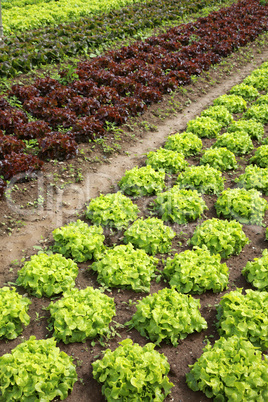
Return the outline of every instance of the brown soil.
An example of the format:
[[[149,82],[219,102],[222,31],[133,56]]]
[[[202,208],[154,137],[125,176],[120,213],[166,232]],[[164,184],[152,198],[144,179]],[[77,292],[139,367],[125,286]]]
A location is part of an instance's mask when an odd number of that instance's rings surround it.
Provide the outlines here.
[[[102,144],[93,144],[81,145],[79,156],[71,161],[47,163],[43,171],[36,180],[30,182],[14,183],[10,196],[0,202],[0,252],[1,264],[0,275],[1,285],[15,282],[21,258],[26,258],[52,243],[52,230],[78,217],[83,217],[84,204],[99,194],[116,190],[118,181],[127,169],[144,164],[146,152],[156,149],[162,145],[169,134],[184,130],[188,121],[196,116],[217,97],[225,93],[234,85],[239,83],[253,70],[268,59],[268,45],[255,43],[245,50],[239,51],[219,66],[202,75],[195,83],[179,90],[175,97],[165,96],[165,101],[151,107],[144,115],[132,121],[120,134],[121,140],[116,139],[113,134],[106,142],[106,154],[103,150]],[[209,400],[200,392],[195,393],[188,388],[185,381],[185,373],[189,371],[188,364],[193,364],[201,354],[208,338],[213,342],[219,338],[215,327],[216,313],[216,306],[224,293],[215,294],[208,292],[200,296],[193,296],[201,300],[201,313],[208,323],[208,330],[191,334],[176,347],[164,343],[155,349],[167,356],[170,366],[170,379],[174,384],[170,395],[165,400],[179,402]],[[73,391],[66,400],[73,402],[100,402],[105,400],[101,393],[101,386],[93,379],[91,363],[109,346],[113,351],[120,341],[128,337],[143,346],[148,341],[135,330],[129,331],[124,328],[118,328],[118,334],[103,347],[97,342],[93,348],[89,339],[84,345],[78,343],[66,345],[59,343],[59,348],[75,358],[79,380],[75,385]],[[226,261],[230,271],[229,291],[237,287],[250,288],[241,274],[241,270],[248,260],[261,256],[262,250],[266,248],[265,235],[265,228],[268,224],[268,211],[264,220],[264,227],[244,225],[244,231],[251,241],[243,250],[239,256],[234,256]],[[41,308],[48,306],[50,299],[30,297],[32,301],[29,312],[31,316],[31,323],[15,341],[0,341],[1,355],[9,352],[24,339],[28,339],[30,335],[34,335],[39,339],[50,336],[47,327],[48,313]],[[187,240],[191,237],[196,226],[206,219],[216,216],[214,205],[216,196],[203,196],[209,209],[201,219],[187,225],[169,225],[178,233],[173,242],[173,254],[184,251],[187,247]],[[115,298],[117,313],[115,320],[122,325],[129,320],[136,308],[125,303],[130,299],[135,301],[147,295],[126,290],[113,289],[109,295]],[[76,284],[79,289],[89,286],[98,287],[95,274],[87,270],[90,264],[79,264],[80,269]],[[234,187],[234,179],[243,172],[251,154],[244,158],[238,158],[239,170],[226,175],[226,187]],[[105,231],[107,245],[121,242],[123,234]],[[152,200],[145,197],[133,201],[138,204],[144,216],[148,215],[148,203]],[[153,281],[151,287],[152,294],[167,285],[163,281],[158,284]],[[122,148],[118,153],[107,153],[107,146],[115,147],[116,141]],[[209,147],[216,140],[203,140],[204,148]],[[199,157],[188,159],[191,164],[198,164]],[[82,173],[85,180],[79,182]],[[25,290],[19,289],[20,293],[25,294]],[[268,126],[264,136],[268,136]],[[172,179],[166,181],[171,185]]]

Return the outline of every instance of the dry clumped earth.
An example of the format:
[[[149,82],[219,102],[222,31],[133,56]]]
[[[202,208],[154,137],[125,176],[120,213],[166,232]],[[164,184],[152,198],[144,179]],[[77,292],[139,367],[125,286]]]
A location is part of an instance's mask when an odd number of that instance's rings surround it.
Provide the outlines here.
[[[123,130],[114,134],[104,144],[81,144],[78,158],[63,162],[54,161],[46,164],[43,172],[33,181],[13,184],[13,189],[5,200],[0,201],[0,257],[1,261],[0,274],[1,286],[16,281],[21,258],[25,258],[52,244],[52,230],[80,217],[84,220],[84,207],[90,199],[100,194],[117,190],[117,183],[127,169],[144,164],[146,152],[156,149],[163,145],[167,136],[172,133],[184,131],[188,121],[200,114],[202,110],[210,105],[215,98],[225,93],[233,86],[239,83],[253,70],[268,59],[267,35],[264,40],[236,53],[219,66],[205,73],[190,85],[179,90],[175,96],[166,96],[164,101],[151,107],[144,115],[131,121]],[[178,402],[197,401],[203,402],[209,400],[203,393],[190,391],[185,382],[185,373],[189,371],[188,365],[193,364],[201,354],[208,338],[212,343],[219,338],[214,324],[216,319],[216,306],[225,292],[217,294],[207,291],[204,295],[193,296],[201,300],[201,313],[208,323],[208,329],[199,333],[191,334],[176,347],[163,343],[155,349],[165,354],[170,365],[169,377],[174,386],[166,400]],[[101,352],[109,346],[113,351],[120,341],[128,337],[143,346],[148,342],[137,331],[118,326],[116,336],[108,341],[105,347],[101,346],[98,341],[93,348],[90,341],[65,345],[59,342],[60,349],[73,356],[77,367],[78,379],[73,390],[66,400],[70,402],[101,402],[106,400],[101,393],[101,385],[93,379],[91,363],[101,356]],[[268,225],[268,212],[265,213],[264,226],[243,225],[244,232],[251,241],[243,250],[239,256],[234,256],[226,261],[230,271],[229,286],[227,293],[237,287],[250,288],[241,274],[242,269],[248,261],[261,256],[262,250],[266,248],[265,229]],[[48,312],[42,309],[49,305],[50,299],[30,297],[32,304],[29,311],[31,322],[25,329],[20,337],[12,341],[0,341],[0,354],[7,353],[23,340],[34,334],[38,340],[50,336],[47,326]],[[172,255],[183,251],[188,248],[187,241],[192,235],[196,226],[206,219],[216,217],[214,206],[217,197],[205,195],[204,198],[209,209],[199,220],[185,225],[170,225],[177,234],[173,241]],[[128,304],[128,300],[136,301],[144,297],[146,293],[134,293],[133,291],[113,289],[108,295],[114,297],[117,314],[113,320],[122,325],[135,313],[135,307]],[[79,264],[80,271],[76,281],[77,287],[82,289],[88,286],[98,287],[95,274],[88,270],[90,263]],[[234,179],[244,171],[247,161],[254,152],[243,158],[238,158],[239,166],[237,171],[227,174],[225,188],[234,186]],[[122,233],[105,229],[106,245],[122,244]],[[149,215],[148,206],[154,197],[145,197],[133,200],[139,207],[143,215]],[[152,280],[151,294],[167,286],[162,280],[159,284]],[[203,148],[209,148],[215,140],[204,139]],[[187,159],[192,164],[199,164],[200,157]],[[175,182],[176,175],[171,178],[167,178],[168,186]],[[109,153],[109,147],[120,148],[120,151]],[[20,287],[19,292],[25,295],[25,291]],[[264,136],[268,136],[268,126]],[[162,268],[160,262],[158,268]]]

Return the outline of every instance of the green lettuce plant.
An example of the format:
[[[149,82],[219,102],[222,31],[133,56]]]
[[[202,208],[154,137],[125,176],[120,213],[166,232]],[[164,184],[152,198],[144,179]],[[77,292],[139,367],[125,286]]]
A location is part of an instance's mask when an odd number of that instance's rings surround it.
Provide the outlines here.
[[[195,134],[202,138],[204,137],[209,138],[214,138],[220,133],[222,126],[217,120],[210,117],[204,116],[200,116],[202,117],[196,117],[195,119],[191,120],[187,123],[187,127],[186,132],[194,133]]]
[[[254,71],[254,74],[252,74],[245,78],[243,82],[244,83],[248,85],[250,85],[256,88],[257,90],[262,91],[267,91],[268,89],[268,78],[266,69],[258,69]]]
[[[200,160],[200,164],[203,165],[209,165],[214,168],[221,171],[224,171],[236,169],[238,165],[234,154],[226,148],[222,147],[223,148],[215,148],[213,149],[211,148],[205,151],[203,155]]]
[[[253,285],[256,288],[261,291],[268,291],[268,250],[264,248],[261,258],[256,258],[255,257],[253,261],[248,261],[245,267],[243,268],[242,273],[245,277],[247,281]]]
[[[268,124],[268,104],[256,104],[258,105],[254,105],[247,109],[247,111],[243,114],[242,118],[245,119],[253,119],[262,124]],[[268,77],[267,79],[267,83],[268,85]],[[268,86],[267,85],[267,90],[268,90]]]
[[[151,195],[163,190],[165,186],[165,172],[161,171],[157,171],[153,169],[150,165],[141,168],[135,167],[128,171],[127,171],[118,184],[122,192],[128,195],[138,197],[147,195]]]
[[[213,401],[227,401],[231,402],[242,401],[266,401],[268,397],[267,381],[268,371],[268,360],[267,355],[263,357],[261,351],[255,348],[249,341],[237,336],[233,336],[227,339],[222,337],[216,341],[213,348],[209,342],[203,350],[203,354],[194,364],[189,366],[191,368],[190,372],[186,374],[186,382],[190,389],[194,391],[203,391],[208,398],[214,398]]]
[[[267,62],[264,63],[258,68],[252,71],[253,72],[249,75],[252,77],[255,76],[259,77],[257,76],[263,76],[265,72],[267,72],[268,71]]]
[[[78,219],[76,222],[72,222],[67,225],[60,228],[55,229],[52,233],[53,237],[55,241],[53,248],[54,251],[59,253],[67,257],[71,257],[77,262],[82,262],[93,259],[93,258],[97,259],[102,253],[104,249],[103,242],[105,238],[102,234],[104,230],[99,226],[90,226],[86,223]]]
[[[209,117],[216,121],[223,127],[227,126],[228,125],[233,121],[233,117],[232,115],[225,106],[218,105],[216,106],[211,106],[201,112],[201,117]]]
[[[264,95],[262,95],[256,100],[254,104],[257,105],[268,104],[268,94]]]
[[[228,258],[232,255],[238,255],[242,250],[245,245],[249,243],[249,240],[246,236],[242,229],[242,225],[238,222],[234,220],[229,221],[225,220],[221,220],[216,218],[212,218],[203,222],[203,223],[197,226],[191,239],[189,243],[194,246],[199,246],[206,245],[209,250],[212,254],[220,254],[222,258]]]
[[[189,132],[185,132],[181,133],[177,133],[172,135],[169,135],[166,142],[164,146],[165,149],[167,149],[182,153],[186,158],[197,154],[201,152],[202,146],[202,141],[196,134]]]
[[[239,288],[226,294],[222,297],[217,308],[217,317],[218,321],[216,325],[221,336],[228,337],[235,335],[242,337],[251,341],[254,346],[262,348],[262,350],[266,350],[268,347],[268,331],[267,333],[268,319],[267,313],[268,305],[268,292],[249,289],[246,290],[246,294],[242,294],[242,289]]]
[[[202,166],[192,166],[188,168],[182,173],[178,176],[177,183],[179,187],[189,189],[194,189],[201,193],[210,194],[217,194],[223,191],[225,178],[222,177],[222,173],[214,168],[209,166],[205,166],[201,165]]]
[[[158,194],[156,198],[153,202],[153,209],[161,216],[162,220],[174,222],[180,224],[186,223],[200,218],[204,210],[208,209],[205,202],[200,194],[195,190],[191,190],[181,189],[178,185],[165,192]]]
[[[135,220],[139,211],[138,207],[126,196],[120,192],[105,195],[101,195],[91,200],[85,214],[87,218],[91,220],[94,224],[113,227],[113,228],[120,229],[127,227],[130,222]]]
[[[215,207],[218,217],[223,217],[229,219],[235,219],[244,224],[251,224],[262,225],[263,220],[265,212],[268,208],[268,204],[266,200],[261,197],[261,193],[254,189],[247,190],[244,188],[235,188],[233,189],[228,189],[222,192],[222,193],[215,203]]]
[[[245,173],[236,178],[235,181],[239,187],[242,187],[248,190],[251,189],[255,189],[266,195],[268,195],[268,168],[261,168],[255,165],[248,165],[245,169]]]
[[[231,94],[229,95],[225,94],[213,100],[213,105],[216,106],[224,106],[231,113],[240,113],[244,112],[247,108],[247,102],[240,96],[235,94]]]
[[[168,257],[163,271],[163,275],[168,281],[171,287],[175,286],[179,293],[188,293],[201,294],[211,289],[214,293],[222,291],[228,286],[229,270],[225,263],[221,264],[221,257],[219,254],[213,255],[210,253],[206,246],[203,245],[202,248],[196,247],[192,250],[187,250],[179,254],[176,253],[173,259]]]
[[[262,63],[260,67],[259,66],[259,70],[263,70],[268,69],[268,62],[267,61],[263,63]]]
[[[172,240],[177,234],[168,226],[164,225],[163,221],[155,217],[150,217],[146,219],[138,219],[125,231],[124,236],[124,242],[133,244],[137,248],[143,249],[147,254],[154,255],[158,253],[167,253],[171,250]]]
[[[258,91],[254,86],[245,84],[246,83],[242,83],[235,86],[230,89],[229,93],[233,95],[237,95],[240,96],[247,101],[251,101],[255,99],[259,96],[259,92]]]
[[[238,131],[246,132],[251,138],[252,139],[256,139],[259,141],[261,140],[264,134],[264,128],[263,124],[260,123],[255,120],[249,120],[251,119],[247,120],[238,120],[233,122],[227,129],[228,132],[240,132]]]
[[[67,399],[69,391],[72,391],[74,383],[78,380],[75,366],[72,358],[62,351],[56,346],[56,342],[53,338],[37,340],[32,335],[29,339],[16,346],[9,354],[5,354],[0,357],[0,388],[1,392],[0,401],[13,401],[24,402],[37,401],[48,402],[54,400],[56,397],[62,400]]]
[[[30,261],[26,262],[22,268],[18,272],[17,285],[22,286],[29,292],[35,296],[40,297],[44,296],[48,297],[65,291],[71,288],[75,285],[75,280],[78,274],[78,266],[73,260],[67,259],[60,254],[56,254],[48,255],[44,253],[40,253],[31,257]]]
[[[29,306],[31,302],[28,298],[24,297],[17,293],[15,287],[9,287],[5,286],[0,289],[0,312],[1,310],[0,319],[0,339],[4,338],[9,340],[17,338],[19,334],[23,331],[23,326],[29,325],[30,321],[30,317],[27,313]]]
[[[146,164],[152,167],[155,171],[163,170],[167,173],[175,173],[179,172],[183,170],[188,166],[188,162],[184,160],[184,156],[176,151],[171,150],[162,148],[159,148],[157,151],[148,153],[147,156]]]
[[[187,295],[179,293],[174,289],[165,288],[155,293],[147,296],[138,302],[136,306],[137,310],[130,320],[126,324],[140,332],[141,335],[149,339],[158,346],[162,341],[171,342],[173,346],[178,346],[178,339],[184,339],[189,334],[195,331],[199,332],[207,327],[207,323],[200,313],[200,299],[194,299],[191,295]]]
[[[49,319],[49,330],[54,331],[53,335],[58,341],[62,341],[66,344],[76,342],[85,342],[87,338],[94,338],[98,335],[102,337],[109,333],[109,325],[113,317],[116,313],[114,299],[102,293],[99,289],[95,289],[92,287],[87,287],[87,288],[80,290],[76,288],[71,289],[64,293],[62,298],[50,304],[47,308],[50,312],[51,317]]]
[[[158,260],[157,258],[147,255],[143,249],[134,249],[134,245],[130,244],[116,246],[112,249],[107,249],[100,260],[92,264],[90,268],[98,273],[97,279],[100,284],[107,287],[115,287],[131,289],[137,292],[150,292],[150,283],[155,271]]]
[[[169,373],[170,367],[165,355],[154,350],[155,346],[153,343],[148,343],[143,347],[134,342],[130,339],[126,339],[119,343],[120,346],[113,351],[106,349],[102,358],[92,363],[93,371],[93,378],[102,384],[102,393],[106,398],[108,402],[118,401],[139,402],[163,402],[173,386],[167,375]]]
[[[219,136],[218,137],[216,141],[213,145],[213,148],[218,148],[223,147],[229,150],[234,154],[237,155],[241,155],[249,153],[250,151],[254,149],[254,147],[252,141],[250,137],[246,132],[242,131],[239,131],[235,132],[231,132],[225,133]]]
[[[105,2],[101,2],[89,0],[64,0],[59,4],[54,1],[35,1],[25,6],[21,1],[16,4],[5,11],[3,17],[6,31],[10,34],[13,34],[17,32],[26,31],[30,29],[35,29],[49,25],[57,25],[63,22],[77,21],[82,18],[89,17],[113,10],[135,2],[135,0],[108,0]]]
[[[268,145],[262,145],[256,149],[255,153],[250,159],[250,163],[256,164],[257,165],[262,168],[268,168]]]

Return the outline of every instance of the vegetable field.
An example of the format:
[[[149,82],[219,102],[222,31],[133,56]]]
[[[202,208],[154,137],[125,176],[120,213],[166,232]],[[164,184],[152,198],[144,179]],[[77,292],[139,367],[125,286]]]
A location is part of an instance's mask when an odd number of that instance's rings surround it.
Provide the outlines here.
[[[3,22],[6,35],[0,48],[0,227],[0,401],[50,401],[91,402],[118,401],[267,401],[268,397],[268,177],[268,1],[262,0],[180,2],[153,0],[143,2],[129,1],[89,2],[71,2],[48,0],[2,1]],[[23,10],[29,13],[22,24],[18,15]]]

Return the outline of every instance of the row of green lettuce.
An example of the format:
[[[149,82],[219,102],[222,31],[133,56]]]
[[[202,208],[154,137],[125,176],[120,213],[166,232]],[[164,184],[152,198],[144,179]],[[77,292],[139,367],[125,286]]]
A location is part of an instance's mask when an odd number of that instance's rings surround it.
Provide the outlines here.
[[[19,31],[14,31],[14,35],[9,36],[11,30],[4,25],[5,34],[0,49],[0,77],[12,77],[29,71],[35,67],[40,67],[52,63],[64,61],[66,57],[93,56],[104,48],[128,38],[140,38],[144,35],[151,35],[154,29],[163,26],[176,26],[194,13],[200,12],[207,16],[211,10],[233,2],[224,0],[199,0],[194,3],[183,0],[179,3],[172,0],[151,0],[145,4],[141,3],[134,4],[107,12],[85,17],[68,24],[62,16],[57,26],[41,27],[36,30],[29,30],[22,32],[27,20],[22,23],[18,22]],[[36,21],[36,15],[30,12],[29,17]],[[46,13],[42,16],[47,19]]]
[[[28,5],[35,5],[43,3],[43,4],[46,3],[58,1],[59,0],[2,0],[1,2],[2,8],[3,10],[10,9],[14,7],[24,7]]]
[[[48,1],[38,1],[36,2],[27,0],[22,2],[18,1],[3,3],[3,13],[2,17],[4,30],[5,34],[15,34],[15,33],[50,25],[57,25],[66,22],[76,21],[82,18],[90,17],[95,14],[106,13],[111,10],[116,9],[135,3],[143,3],[143,0],[107,0],[103,1],[97,0],[70,0]]]
[[[262,357],[261,351],[257,349],[245,338],[234,335],[229,338],[220,337],[213,347],[209,344],[205,347],[203,354],[187,376],[187,384],[195,391],[202,389],[208,398],[217,397],[213,400],[234,402],[240,400],[265,402],[267,398],[267,380],[268,360],[266,356]],[[48,402],[59,396],[61,400],[66,399],[78,378],[72,358],[58,348],[54,339],[37,340],[32,335],[29,340],[20,344],[9,354],[2,356],[0,365],[5,381],[5,387],[2,392],[4,400],[17,401],[41,400],[44,402]],[[124,399],[131,402],[139,402],[148,401],[162,402],[170,392],[174,384],[169,381],[168,374],[170,370],[170,366],[165,355],[154,350],[155,344],[148,343],[143,347],[129,339],[124,339],[114,351],[107,349],[102,358],[92,363],[94,379],[102,383],[102,392],[108,402]],[[21,366],[25,366],[25,362],[29,362],[26,370],[21,372]],[[209,374],[207,369],[209,365]]]
[[[79,268],[76,263],[94,260],[89,269],[97,272],[97,282],[106,288],[126,288],[138,292],[150,292],[150,280],[164,276],[171,286],[143,298],[136,305],[136,312],[125,325],[138,330],[141,335],[158,345],[164,341],[175,346],[190,333],[206,329],[208,325],[200,313],[200,301],[189,294],[200,294],[209,290],[220,292],[228,287],[229,268],[220,259],[239,254],[249,241],[240,222],[261,225],[268,203],[260,196],[268,189],[268,147],[263,139],[264,125],[268,124],[267,74],[268,66],[267,61],[240,84],[232,88],[229,94],[220,97],[198,117],[188,123],[186,132],[169,136],[164,147],[147,155],[147,166],[127,171],[119,183],[121,191],[97,197],[90,201],[85,216],[91,224],[78,220],[53,231],[54,245],[48,254],[42,253],[31,257],[18,273],[17,285],[22,286],[32,295],[50,297],[63,292],[63,298],[50,302],[49,330],[54,331],[52,339],[37,341],[31,338],[0,358],[0,385],[3,398],[11,397],[21,401],[36,397],[48,402],[56,396],[65,399],[77,379],[72,359],[55,347],[55,339],[65,343],[80,342],[100,336],[110,336],[110,324],[116,312],[114,299],[90,287],[80,290],[74,287]],[[268,390],[268,359],[260,353],[268,348],[268,335],[266,330],[268,322],[268,252],[264,249],[262,257],[249,261],[241,272],[257,290],[247,290],[245,294],[239,289],[226,293],[221,299],[217,308],[217,326],[220,338],[213,346],[209,344],[186,376],[187,385],[194,391],[201,390],[210,398],[223,401],[252,400],[266,401]],[[128,339],[122,341],[115,351],[106,350],[102,358],[93,363],[93,377],[102,384],[102,392],[109,402],[124,397],[131,401],[155,400],[162,402],[170,392],[173,385],[167,377],[170,367],[165,356],[153,350],[156,345],[149,343],[143,348]],[[183,223],[200,218],[207,207],[202,196],[204,194],[221,194],[216,201],[216,211],[229,220],[209,219],[197,226],[189,243],[194,248],[166,259],[163,271],[158,271],[156,254],[170,252],[176,232],[162,222]],[[28,298],[19,295],[15,289],[4,287],[1,291],[1,336],[13,340],[30,321],[27,311],[31,302]],[[224,190],[222,172],[237,169],[236,155],[244,155],[252,151],[251,138],[262,144],[257,150],[245,172],[236,181],[243,187]],[[216,138],[215,145],[226,134],[230,136],[237,132],[233,142],[221,143],[204,151],[201,161],[207,152],[214,151],[212,158],[203,160],[205,165],[189,166],[184,158],[200,154],[202,148],[201,138]],[[129,197],[137,198],[156,194],[151,211],[162,217],[138,218],[139,208]],[[105,248],[102,226],[125,231],[123,237],[124,244]],[[166,173],[179,174],[176,185],[165,191],[164,179]],[[34,352],[41,361],[45,360],[36,374]],[[52,382],[42,380],[48,377],[51,369],[54,373]],[[225,197],[228,192],[234,194],[235,202]],[[234,119],[232,114],[238,114],[238,119]],[[221,133],[227,126],[227,133]]]
[[[27,401],[27,397],[45,401],[50,401],[57,396],[64,400],[77,380],[76,370],[72,358],[56,347],[56,340],[62,340],[66,343],[73,342],[82,342],[86,336],[91,338],[109,331],[108,326],[115,312],[115,304],[113,298],[105,295],[98,290],[90,287],[82,290],[76,288],[64,293],[64,297],[48,306],[51,315],[49,327],[55,330],[53,338],[37,341],[34,336],[20,344],[8,354],[4,354],[0,359],[0,380],[1,396],[7,400]],[[261,350],[266,350],[268,345],[266,328],[267,322],[268,292],[248,290],[242,295],[242,288],[223,295],[217,308],[217,327],[221,337],[213,347],[209,344],[205,347],[204,352],[186,375],[186,380],[189,387],[195,391],[201,390],[209,397],[216,397],[220,400],[237,401],[237,396],[242,400],[249,400],[249,395],[254,400],[266,401],[267,391],[268,360],[266,356],[262,359]],[[173,386],[167,376],[171,368],[165,355],[154,351],[155,344],[149,343],[143,348],[129,339],[124,339],[114,351],[106,349],[102,358],[92,362],[93,378],[102,383],[102,392],[109,402],[125,397],[134,401],[143,401],[146,394],[149,400],[163,401]],[[164,340],[177,346],[177,338],[184,339],[189,333],[207,328],[207,323],[199,312],[200,302],[190,296],[179,293],[174,289],[165,288],[142,299],[136,305],[137,311],[126,325],[134,327],[143,335],[158,343]],[[1,299],[5,302],[12,300],[13,309],[8,312],[27,318],[27,306],[30,300],[17,294],[16,290],[5,287],[0,291]],[[14,322],[14,315],[11,321],[6,324],[10,327]]]

